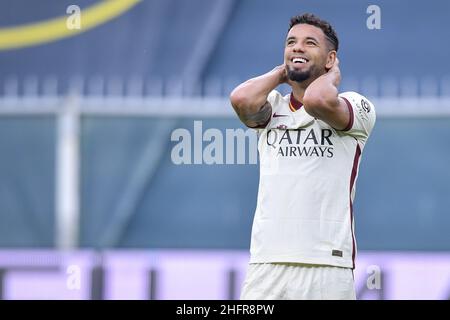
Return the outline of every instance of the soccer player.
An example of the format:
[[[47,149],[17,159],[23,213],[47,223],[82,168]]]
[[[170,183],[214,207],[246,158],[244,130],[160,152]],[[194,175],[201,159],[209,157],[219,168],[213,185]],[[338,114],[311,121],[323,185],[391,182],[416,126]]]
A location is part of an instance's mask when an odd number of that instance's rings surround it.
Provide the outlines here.
[[[272,71],[242,83],[232,91],[230,97],[231,103],[242,122],[249,127],[257,129],[259,136],[258,149],[260,156],[260,178],[257,205],[252,228],[251,256],[240,299],[356,299],[353,272],[355,265],[356,246],[352,205],[361,153],[375,123],[376,118],[374,106],[367,98],[355,92],[337,92],[341,77],[337,55],[339,38],[330,24],[311,14],[305,14],[291,18],[284,51],[284,64],[276,67]],[[292,89],[290,94],[283,96],[274,89],[282,83],[288,83]]]

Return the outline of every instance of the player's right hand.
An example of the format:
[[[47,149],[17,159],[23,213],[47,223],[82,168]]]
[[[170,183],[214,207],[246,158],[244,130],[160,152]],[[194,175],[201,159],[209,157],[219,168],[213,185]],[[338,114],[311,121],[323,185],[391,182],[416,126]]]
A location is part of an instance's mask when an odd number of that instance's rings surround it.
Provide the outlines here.
[[[279,84],[288,83],[288,81],[286,65],[284,63],[274,68],[274,71],[278,73],[279,79]]]

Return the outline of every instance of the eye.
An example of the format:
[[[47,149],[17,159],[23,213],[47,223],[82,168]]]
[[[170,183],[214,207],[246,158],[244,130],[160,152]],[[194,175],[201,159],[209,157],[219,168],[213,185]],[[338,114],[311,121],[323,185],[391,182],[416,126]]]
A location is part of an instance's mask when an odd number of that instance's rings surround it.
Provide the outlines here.
[[[310,40],[308,40],[307,43],[307,45],[315,46],[316,44],[314,41]]]
[[[296,42],[292,39],[291,39],[287,41],[287,45],[289,46],[294,44]]]

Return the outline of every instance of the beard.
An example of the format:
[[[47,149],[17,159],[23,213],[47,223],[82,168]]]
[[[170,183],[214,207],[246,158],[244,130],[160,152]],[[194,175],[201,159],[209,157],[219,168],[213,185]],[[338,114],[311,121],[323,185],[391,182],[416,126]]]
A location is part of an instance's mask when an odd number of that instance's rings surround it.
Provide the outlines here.
[[[309,79],[313,80],[319,76],[320,76],[320,73],[317,67],[313,66],[311,66],[308,70],[302,71],[296,70],[291,67],[287,67],[287,75],[289,80],[300,83],[304,81]]]
[[[307,79],[310,78],[311,74],[310,70],[304,71],[298,71],[291,68],[288,68],[287,77],[288,75],[289,80],[296,82],[302,82]]]

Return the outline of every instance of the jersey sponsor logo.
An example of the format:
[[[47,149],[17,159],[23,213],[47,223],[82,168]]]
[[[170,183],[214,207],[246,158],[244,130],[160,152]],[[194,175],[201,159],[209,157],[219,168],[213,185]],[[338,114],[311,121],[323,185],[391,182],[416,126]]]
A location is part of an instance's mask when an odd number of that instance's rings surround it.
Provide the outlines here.
[[[310,128],[309,130],[304,128],[297,129],[271,129],[267,131],[266,138],[266,144],[277,151],[277,157],[321,157],[332,158],[334,155],[334,149],[332,139],[333,131],[329,129],[318,129]]]

